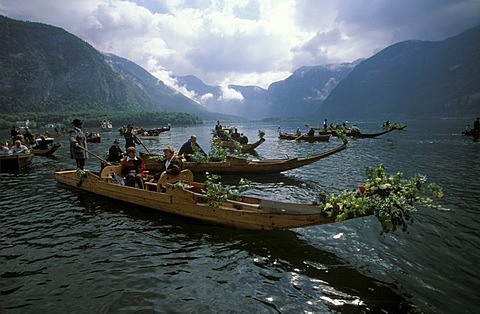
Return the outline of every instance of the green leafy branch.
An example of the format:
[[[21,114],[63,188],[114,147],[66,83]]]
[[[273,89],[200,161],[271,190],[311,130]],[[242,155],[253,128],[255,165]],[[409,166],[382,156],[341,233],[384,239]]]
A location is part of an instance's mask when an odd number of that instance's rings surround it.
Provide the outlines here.
[[[206,173],[205,189],[201,191],[207,196],[208,201],[208,205],[212,207],[220,207],[222,203],[228,199],[232,200],[241,201],[241,193],[251,188],[249,181],[243,178],[238,183],[237,187],[233,187],[221,184],[221,176],[213,174]]]
[[[415,205],[420,205],[442,209],[442,207],[434,204],[433,198],[441,199],[444,195],[442,190],[436,183],[427,183],[427,179],[424,175],[416,174],[411,178],[404,178],[401,172],[388,176],[386,175],[384,166],[380,165],[379,167],[375,168],[366,167],[366,171],[367,179],[364,184],[353,190],[347,190],[338,195],[333,195],[321,201],[320,206],[329,216],[336,215],[336,222],[363,216],[375,215],[381,224],[383,232],[387,233],[395,230],[400,226],[404,232],[407,231],[407,222],[413,222],[412,213],[417,212]]]

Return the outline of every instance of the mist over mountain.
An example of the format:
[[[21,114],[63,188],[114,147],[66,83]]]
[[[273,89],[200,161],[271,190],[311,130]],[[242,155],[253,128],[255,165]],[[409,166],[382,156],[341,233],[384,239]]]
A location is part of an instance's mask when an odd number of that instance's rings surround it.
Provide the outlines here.
[[[253,119],[274,117],[279,118],[301,118],[310,116],[326,98],[339,82],[345,78],[360,61],[360,60],[353,63],[333,64],[325,66],[305,66],[300,68],[285,80],[272,83],[266,90],[257,86],[228,85],[227,90],[219,86],[213,86],[207,85],[198,78],[191,76],[175,77],[180,85],[196,95],[196,99],[202,103],[208,110],[234,114]]]

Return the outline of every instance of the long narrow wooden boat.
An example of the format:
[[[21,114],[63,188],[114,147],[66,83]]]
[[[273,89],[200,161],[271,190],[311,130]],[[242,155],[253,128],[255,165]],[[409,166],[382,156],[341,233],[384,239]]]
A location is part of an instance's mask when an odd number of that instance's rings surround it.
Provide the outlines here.
[[[280,132],[279,135],[279,139],[288,140],[306,141],[309,142],[328,142],[330,139],[331,135],[328,134],[324,134],[309,136],[307,134],[301,135],[299,136],[293,133],[284,133]]]
[[[198,220],[210,224],[218,225],[240,229],[261,230],[289,229],[321,224],[331,223],[335,222],[335,217],[328,217],[318,206],[307,204],[301,204],[287,203],[244,196],[239,200],[216,201],[217,204],[212,204],[207,196],[201,192],[207,189],[203,183],[194,182],[192,172],[184,169],[181,174],[177,176],[163,175],[156,184],[146,184],[146,190],[113,183],[111,178],[113,173],[119,173],[119,166],[107,166],[99,174],[86,170],[80,181],[75,170],[63,170],[55,172],[55,178],[59,182],[75,188],[99,195],[130,203],[136,206],[143,206],[164,212]],[[179,181],[185,183],[181,186],[171,183]]]
[[[337,153],[346,149],[346,143],[333,149],[310,156],[281,159],[253,160],[231,156],[227,157],[227,161],[211,162],[183,162],[183,168],[191,170],[194,173],[202,174],[208,172],[218,174],[237,174],[241,175],[266,174],[278,173],[301,167],[312,163]],[[161,163],[157,161],[156,155],[148,154],[142,154],[141,158],[145,161],[146,169],[153,173],[161,171]]]
[[[160,139],[159,135],[146,135],[136,134],[136,137],[140,139],[141,140],[150,140],[159,141]]]
[[[351,136],[354,138],[374,138],[383,135],[392,131],[396,129],[392,128],[381,132],[375,133],[358,133]]]
[[[49,157],[47,156],[52,156],[54,152],[58,150],[61,146],[61,143],[59,142],[54,142],[47,144],[47,147],[45,148],[37,148],[33,147],[32,150],[33,154],[39,156],[44,156]]]
[[[251,152],[266,140],[263,138],[261,138],[257,141],[253,143],[241,144],[235,140],[231,140],[221,139],[217,137],[216,137],[211,140],[215,142],[219,143],[225,148],[231,149],[232,150],[237,148],[237,145],[240,145],[241,149],[243,153]]]
[[[25,168],[27,166],[31,163],[34,156],[34,155],[35,154],[31,153],[30,154],[10,155],[0,155],[0,173],[19,173],[21,169]]]

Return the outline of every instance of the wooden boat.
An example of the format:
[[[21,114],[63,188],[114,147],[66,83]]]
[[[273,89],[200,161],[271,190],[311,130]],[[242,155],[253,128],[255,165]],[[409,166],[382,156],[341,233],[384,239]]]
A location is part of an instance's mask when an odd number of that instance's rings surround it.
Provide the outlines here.
[[[251,152],[266,140],[263,138],[261,138],[257,141],[253,143],[241,144],[235,140],[223,139],[216,137],[215,137],[211,140],[214,142],[219,143],[225,148],[232,150],[236,149],[240,144],[241,150],[244,153]]]
[[[159,141],[160,139],[159,135],[148,135],[136,134],[136,137],[140,139],[141,140],[150,140]]]
[[[101,137],[99,133],[89,133],[91,134],[86,137],[86,141],[90,143],[100,143],[101,141]]]
[[[204,173],[206,172],[218,174],[237,174],[241,175],[254,174],[265,174],[278,173],[301,167],[312,163],[337,153],[346,149],[346,143],[340,146],[325,152],[306,157],[298,157],[282,159],[254,160],[249,160],[245,158],[241,158],[232,156],[227,157],[227,160],[222,162],[183,162],[183,168],[191,170],[194,173]],[[159,172],[161,169],[161,163],[158,162],[154,155],[148,154],[142,154],[141,158],[145,161],[146,169],[153,173]]]
[[[331,135],[329,134],[324,134],[309,136],[305,134],[299,136],[293,133],[284,133],[280,132],[279,135],[279,139],[288,140],[306,141],[309,142],[328,142],[330,139]]]
[[[396,129],[392,128],[381,132],[375,133],[358,133],[351,135],[351,137],[356,138],[374,138],[390,132]]]
[[[0,155],[0,173],[14,173],[18,174],[20,171],[22,169],[29,165],[32,161],[34,155],[35,154],[31,153],[30,154],[10,155]]]
[[[52,154],[61,147],[61,143],[59,142],[53,142],[47,144],[47,147],[43,148],[35,147],[35,145],[32,149],[33,154],[39,156],[46,156],[46,157],[54,155]]]
[[[62,170],[54,172],[56,180],[71,187],[99,195],[130,203],[136,206],[143,206],[164,212],[198,220],[210,224],[218,225],[240,229],[261,230],[288,229],[335,222],[335,217],[329,217],[316,205],[287,203],[244,196],[237,200],[214,201],[218,204],[212,204],[211,200],[202,191],[206,190],[206,186],[202,183],[194,182],[192,171],[184,170],[177,176],[162,175],[158,183],[146,183],[146,189],[142,189],[116,184],[112,181],[113,173],[119,173],[121,166],[107,166],[99,174],[86,170],[80,180],[75,170]],[[172,184],[179,181],[184,184]]]

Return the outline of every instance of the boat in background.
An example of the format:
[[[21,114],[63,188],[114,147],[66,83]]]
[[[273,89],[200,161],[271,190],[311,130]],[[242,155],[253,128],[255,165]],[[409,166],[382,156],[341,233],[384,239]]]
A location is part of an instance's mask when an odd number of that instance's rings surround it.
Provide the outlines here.
[[[111,131],[113,128],[113,126],[111,121],[105,118],[100,122],[101,130],[104,131]]]
[[[240,148],[242,153],[250,153],[254,151],[258,146],[264,142],[265,142],[265,138],[261,138],[257,141],[253,143],[240,144],[239,142],[231,139],[224,139],[217,137],[213,137],[212,141],[219,144],[223,147],[232,150],[236,150],[234,149]]]
[[[52,156],[54,152],[58,150],[61,146],[61,142],[54,142],[54,138],[47,138],[41,137],[43,138],[36,138],[35,140],[35,144],[32,148],[31,150],[35,156],[43,156],[47,157]]]
[[[279,132],[279,139],[286,140],[306,141],[307,142],[328,142],[330,139],[331,135],[329,134],[322,134],[310,136],[306,134],[300,135],[299,135],[292,133],[285,133]]]
[[[97,132],[87,132],[86,135],[86,141],[90,143],[100,143],[101,141],[101,135]]]
[[[224,161],[192,162],[183,161],[183,168],[188,169],[194,173],[204,174],[205,173],[225,174],[248,175],[267,174],[278,173],[301,167],[312,163],[337,153],[346,149],[346,144],[345,144],[330,150],[309,156],[303,157],[297,157],[282,159],[250,160],[242,157],[230,156]],[[160,172],[162,163],[158,162],[159,155],[147,154],[141,154],[141,158],[145,161],[146,169],[153,173]]]

